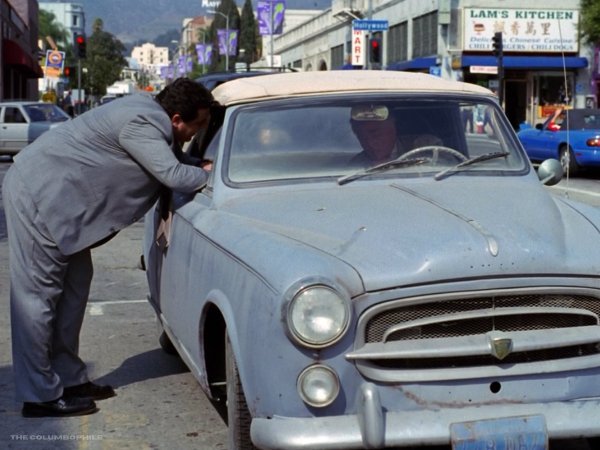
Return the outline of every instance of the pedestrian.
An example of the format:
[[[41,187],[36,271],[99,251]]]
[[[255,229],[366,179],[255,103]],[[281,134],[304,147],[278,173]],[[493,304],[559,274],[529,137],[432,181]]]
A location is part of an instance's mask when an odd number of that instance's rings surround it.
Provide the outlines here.
[[[78,356],[79,335],[83,320],[93,272],[90,249],[111,238],[121,229],[139,220],[157,200],[162,186],[181,192],[195,192],[204,186],[208,177],[207,172],[181,151],[181,145],[207,126],[214,101],[209,91],[191,79],[176,79],[154,98],[146,94],[131,95],[85,113],[47,132],[16,155],[3,183],[3,196],[8,233],[11,289],[10,294],[13,362],[17,400],[23,402],[22,415],[26,417],[87,415],[98,410],[95,401],[115,396],[112,386],[100,386],[89,380],[85,363]]]
[[[74,117],[74,107],[72,98],[71,93],[71,91],[67,91],[67,93],[63,100],[63,109],[70,117]]]

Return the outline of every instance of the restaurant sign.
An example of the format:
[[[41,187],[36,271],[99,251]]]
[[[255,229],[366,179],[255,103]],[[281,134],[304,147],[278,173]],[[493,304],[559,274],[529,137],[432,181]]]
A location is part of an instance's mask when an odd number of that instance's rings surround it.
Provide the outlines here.
[[[503,48],[505,52],[566,53],[578,52],[578,34],[579,10],[537,9],[464,8],[463,21],[463,50],[473,52],[492,52],[492,38],[496,32],[503,32]]]

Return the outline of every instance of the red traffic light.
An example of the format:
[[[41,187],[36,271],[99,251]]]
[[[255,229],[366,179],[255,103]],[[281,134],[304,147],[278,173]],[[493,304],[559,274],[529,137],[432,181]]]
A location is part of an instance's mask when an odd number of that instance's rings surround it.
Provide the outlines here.
[[[85,35],[81,34],[77,34],[75,37],[75,43],[74,48],[76,57],[80,59],[85,59],[86,57],[86,40]]]

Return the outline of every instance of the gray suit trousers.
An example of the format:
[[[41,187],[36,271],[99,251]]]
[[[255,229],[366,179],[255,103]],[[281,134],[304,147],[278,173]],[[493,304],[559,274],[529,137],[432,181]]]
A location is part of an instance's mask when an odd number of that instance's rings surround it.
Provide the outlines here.
[[[90,249],[84,250],[72,255],[62,255],[40,219],[37,209],[24,185],[26,181],[13,165],[6,174],[3,186],[3,197],[7,223],[11,280],[10,292],[12,345],[17,400],[29,402],[41,402],[54,400],[62,395],[64,387],[80,384],[88,381],[86,366],[78,355],[79,336],[85,312],[93,271]]]

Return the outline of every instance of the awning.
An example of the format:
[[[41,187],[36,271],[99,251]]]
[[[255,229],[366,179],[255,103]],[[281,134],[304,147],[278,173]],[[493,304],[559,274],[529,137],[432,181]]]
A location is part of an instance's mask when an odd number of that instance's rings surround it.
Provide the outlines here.
[[[519,69],[563,69],[563,56],[503,56],[503,64],[504,68]],[[462,55],[462,67],[477,66],[497,66],[497,60],[495,56],[479,55]],[[589,65],[587,58],[574,56],[564,56],[564,66],[568,69],[576,69],[585,68]]]
[[[37,62],[21,48],[19,44],[11,40],[5,39],[2,44],[3,56],[3,66],[13,66],[18,70],[26,74],[28,78],[38,78],[43,77],[43,71]]]
[[[436,66],[436,57],[422,57],[410,60],[389,64],[387,67],[388,70],[396,70],[400,71],[405,70],[421,70],[428,69],[432,66]]]

